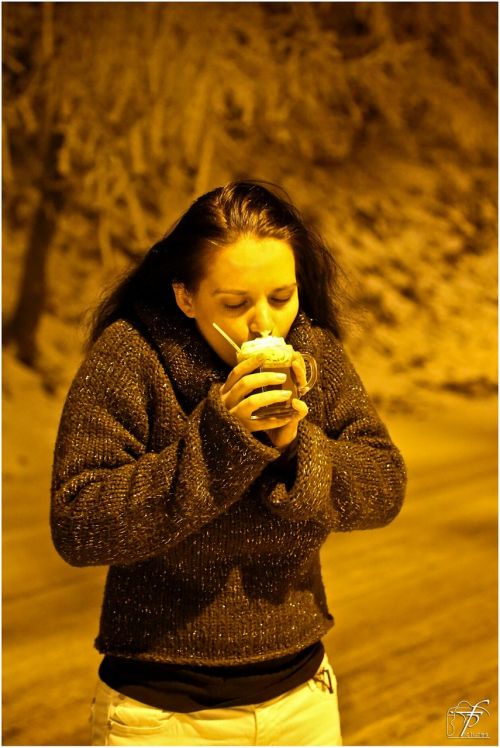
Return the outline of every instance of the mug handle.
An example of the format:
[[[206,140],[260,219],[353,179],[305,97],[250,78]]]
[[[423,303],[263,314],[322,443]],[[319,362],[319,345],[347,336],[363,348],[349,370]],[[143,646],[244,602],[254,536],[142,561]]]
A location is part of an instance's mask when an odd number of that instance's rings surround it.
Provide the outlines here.
[[[318,376],[318,372],[317,363],[315,359],[312,355],[306,353],[302,353],[301,355],[305,363],[309,366],[310,374],[306,384],[301,387],[297,388],[299,397],[303,396],[313,388],[317,381]]]

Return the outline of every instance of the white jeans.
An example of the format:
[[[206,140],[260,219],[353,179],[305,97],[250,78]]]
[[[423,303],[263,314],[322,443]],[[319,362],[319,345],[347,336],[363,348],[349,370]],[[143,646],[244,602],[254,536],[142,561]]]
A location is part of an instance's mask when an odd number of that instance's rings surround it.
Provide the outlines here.
[[[323,674],[320,680],[311,679],[304,684],[280,696],[265,702],[253,705],[208,709],[187,713],[172,712],[149,706],[121,694],[99,681],[92,707],[92,734],[91,745],[118,746],[132,745],[181,746],[276,746],[337,746],[342,744],[338,706],[336,677],[325,655],[317,674],[322,670],[328,671],[333,693],[328,689],[328,674]]]

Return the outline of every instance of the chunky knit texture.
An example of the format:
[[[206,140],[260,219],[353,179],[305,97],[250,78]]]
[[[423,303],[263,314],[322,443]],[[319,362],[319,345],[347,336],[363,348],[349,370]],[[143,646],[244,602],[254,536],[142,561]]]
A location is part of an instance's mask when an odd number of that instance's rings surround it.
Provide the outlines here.
[[[380,527],[394,519],[402,504],[406,479],[404,464],[338,340],[299,313],[287,339],[297,350],[315,355],[321,376],[316,387],[305,397],[310,413],[299,425],[294,481],[285,484],[277,450],[245,430],[225,408],[219,393],[229,371],[183,315],[166,320],[142,308],[133,321],[118,320],[103,332],[73,380],[63,412],[56,446],[53,472],[51,522],[55,547],[70,565],[109,565],[96,648],[103,653],[167,663],[217,665],[255,662],[295,652],[320,639],[333,625],[321,579],[319,549],[330,532]]]

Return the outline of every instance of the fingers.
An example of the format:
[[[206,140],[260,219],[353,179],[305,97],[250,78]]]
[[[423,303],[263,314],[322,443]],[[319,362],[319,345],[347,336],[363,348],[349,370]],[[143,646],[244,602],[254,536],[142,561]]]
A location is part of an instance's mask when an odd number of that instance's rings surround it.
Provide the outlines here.
[[[294,396],[297,392],[279,389],[287,380],[287,375],[282,372],[272,371],[256,371],[263,363],[263,355],[255,355],[237,364],[231,372],[221,390],[221,396],[225,406],[249,432],[271,430],[286,436],[288,431],[296,433],[297,423],[307,415],[308,409],[306,404]],[[307,384],[305,363],[300,353],[295,352],[292,361],[293,378],[299,389]],[[273,416],[264,418],[252,415],[257,411],[267,406],[288,402],[292,412],[282,417]],[[255,391],[274,387],[263,392]]]
[[[275,416],[268,418],[261,418],[250,421],[248,428],[251,432],[260,431],[270,432],[279,429],[286,428],[291,422],[295,420],[293,416],[284,418],[280,418]]]
[[[235,406],[230,409],[230,413],[236,417],[244,427],[253,432],[281,426],[289,422],[294,416],[292,413],[278,418],[274,416],[267,418],[253,418],[254,412],[266,406],[275,405],[289,401],[292,394],[290,390],[273,390],[268,392],[254,394],[244,399]]]
[[[291,390],[272,390],[267,392],[257,393],[245,398],[229,411],[243,417],[250,419],[252,413],[262,407],[288,401],[292,395]]]
[[[308,406],[303,402],[296,398],[294,398],[291,403],[293,411],[288,417],[285,424],[274,425],[273,428],[284,425],[297,425],[297,423],[306,417],[309,411]]]
[[[285,383],[287,378],[285,374],[274,372],[258,372],[260,373],[247,374],[238,381],[236,383],[227,394],[225,398],[226,407],[230,409],[237,405],[238,403],[256,390],[266,387],[274,386],[279,391],[281,385]]]
[[[263,360],[262,355],[255,355],[246,359],[239,363],[233,368],[221,390],[222,394],[227,394],[242,377],[254,371],[260,366]]]
[[[296,438],[299,422],[307,415],[308,411],[307,405],[295,397],[292,402],[295,413],[287,424],[274,424],[270,426],[266,426],[266,431],[270,439],[275,447],[281,450],[287,447]]]
[[[301,420],[307,416],[309,409],[305,402],[295,397],[292,401],[292,406],[296,412],[296,415],[294,416],[297,420]]]

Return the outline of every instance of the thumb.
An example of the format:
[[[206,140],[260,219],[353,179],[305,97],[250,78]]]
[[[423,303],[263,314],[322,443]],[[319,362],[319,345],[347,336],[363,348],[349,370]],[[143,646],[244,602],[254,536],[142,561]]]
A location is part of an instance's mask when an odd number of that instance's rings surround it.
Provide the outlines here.
[[[297,398],[293,398],[292,402],[292,406],[296,413],[294,417],[300,420],[307,416],[309,409],[305,402]]]

